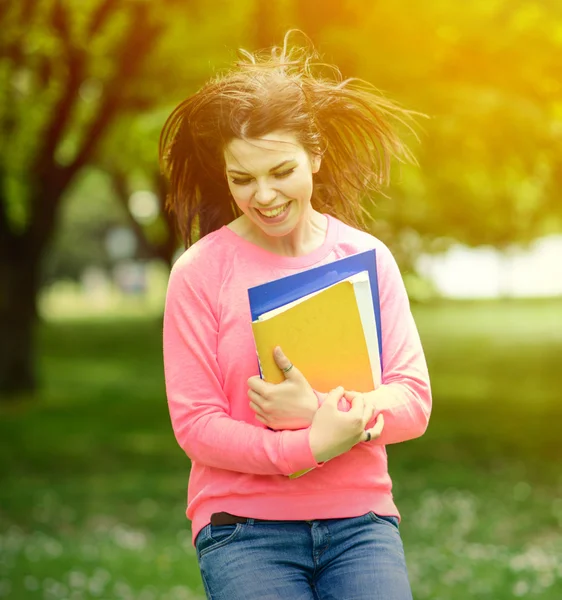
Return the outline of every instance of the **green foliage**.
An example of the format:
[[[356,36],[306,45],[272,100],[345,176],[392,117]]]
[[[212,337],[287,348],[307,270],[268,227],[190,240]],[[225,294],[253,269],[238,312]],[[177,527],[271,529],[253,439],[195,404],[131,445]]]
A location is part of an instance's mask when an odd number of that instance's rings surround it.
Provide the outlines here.
[[[380,199],[375,213],[388,240],[398,240],[406,229],[416,231],[429,251],[435,238],[449,238],[471,245],[489,244],[501,248],[513,243],[525,243],[545,233],[562,230],[562,210],[559,199],[562,146],[562,123],[559,110],[561,89],[556,59],[562,46],[562,9],[560,3],[469,2],[459,6],[448,2],[414,3],[405,1],[373,4],[358,0],[350,5],[360,19],[348,30],[334,24],[321,38],[336,62],[340,61],[349,68],[347,74],[366,78],[407,107],[427,114],[431,119],[420,121],[420,143],[412,142],[420,163],[419,173],[410,167],[398,169],[389,199]]]
[[[112,188],[106,174],[98,170],[90,169],[84,171],[69,191],[61,215],[65,225],[56,237],[49,252],[44,258],[42,270],[42,283],[49,283],[59,279],[78,280],[86,266],[93,266],[109,269],[112,265],[112,261],[106,250],[106,237],[109,230],[115,227],[127,227],[127,222],[123,209],[114,201]]]
[[[74,590],[84,598],[159,598],[185,600],[204,597],[184,510],[189,462],[177,446],[169,423],[162,372],[160,319],[64,321],[46,323],[40,331],[42,387],[41,401],[2,409],[0,425],[0,498],[1,588],[6,598],[64,597]],[[559,326],[560,301],[447,303],[416,307],[415,315],[425,347],[433,383],[434,407],[429,429],[421,439],[387,447],[394,495],[402,515],[401,529],[415,597],[422,600],[439,598],[507,600],[517,596],[554,600],[562,593],[559,580],[562,517],[559,438],[561,373],[558,366],[562,345]]]

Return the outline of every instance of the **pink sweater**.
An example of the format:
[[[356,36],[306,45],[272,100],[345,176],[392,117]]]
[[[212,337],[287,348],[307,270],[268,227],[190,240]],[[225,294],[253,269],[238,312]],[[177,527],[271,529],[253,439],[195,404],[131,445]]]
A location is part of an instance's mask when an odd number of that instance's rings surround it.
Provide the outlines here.
[[[209,524],[211,513],[223,511],[247,517],[278,520],[305,520],[352,517],[372,511],[382,515],[400,515],[393,501],[385,446],[421,436],[426,429],[431,408],[431,394],[425,358],[398,267],[388,248],[379,240],[328,215],[328,230],[323,245],[307,255],[295,257],[280,256],[255,246],[226,227],[209,234],[190,247],[176,262],[170,275],[164,319],[164,360],[166,388],[172,424],[178,443],[192,461],[188,490],[187,516],[192,520],[193,543],[200,529]],[[385,426],[381,437],[374,442],[358,444],[348,452],[329,461],[299,478],[291,480],[287,476],[296,471],[317,466],[309,445],[309,429],[272,431],[258,421],[249,406],[246,379],[259,373],[252,332],[247,288],[371,248],[376,248],[381,310],[383,362],[382,392],[376,408],[384,414]]]

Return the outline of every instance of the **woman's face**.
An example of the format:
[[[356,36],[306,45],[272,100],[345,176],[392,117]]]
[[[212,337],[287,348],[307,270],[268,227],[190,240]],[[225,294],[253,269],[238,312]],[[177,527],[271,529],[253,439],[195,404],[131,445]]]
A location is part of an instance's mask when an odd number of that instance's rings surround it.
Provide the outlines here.
[[[226,175],[230,191],[238,207],[256,228],[267,236],[280,237],[289,234],[312,214],[311,200],[313,185],[313,174],[320,169],[320,156],[310,155],[290,132],[276,131],[259,138],[247,141],[237,138],[233,139],[225,148],[224,153]]]

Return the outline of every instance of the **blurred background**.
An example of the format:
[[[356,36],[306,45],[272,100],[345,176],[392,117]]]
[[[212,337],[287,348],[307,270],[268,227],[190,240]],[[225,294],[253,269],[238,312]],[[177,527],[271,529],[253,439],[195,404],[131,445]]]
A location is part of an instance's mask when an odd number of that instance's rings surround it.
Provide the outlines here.
[[[163,208],[166,188],[157,164],[158,133],[170,111],[210,76],[234,60],[239,46],[252,50],[280,43],[287,28],[300,27],[313,41],[326,61],[338,64],[344,75],[366,78],[393,100],[430,118],[419,120],[419,141],[408,135],[419,166],[394,165],[388,197],[377,198],[373,233],[390,245],[402,268],[429,363],[434,392],[434,411],[428,432],[418,440],[388,448],[395,498],[403,516],[401,527],[415,599],[562,598],[562,486],[560,429],[562,400],[562,4],[556,0],[469,0],[465,2],[398,0],[159,0],[2,0],[0,12],[0,598],[179,600],[202,599],[204,594],[184,512],[189,463],[174,440],[167,413],[161,353],[161,322],[167,276],[181,245]]]

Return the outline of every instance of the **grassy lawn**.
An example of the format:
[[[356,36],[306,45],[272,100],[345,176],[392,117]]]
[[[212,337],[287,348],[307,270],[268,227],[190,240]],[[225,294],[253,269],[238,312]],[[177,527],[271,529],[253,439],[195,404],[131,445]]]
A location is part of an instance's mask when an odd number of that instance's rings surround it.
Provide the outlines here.
[[[42,390],[40,397],[0,409],[0,598],[179,600],[200,599],[204,596],[184,510],[189,464],[173,439],[165,401],[161,354],[161,324],[158,318],[109,319],[100,317],[93,320],[59,320],[44,324],[40,330]],[[562,482],[560,428],[562,413],[562,300],[445,303],[414,308],[432,375],[435,407],[428,433],[418,440],[388,448],[396,500],[403,515],[401,529],[416,600],[539,598],[552,600],[562,598]]]

